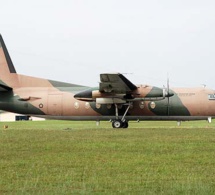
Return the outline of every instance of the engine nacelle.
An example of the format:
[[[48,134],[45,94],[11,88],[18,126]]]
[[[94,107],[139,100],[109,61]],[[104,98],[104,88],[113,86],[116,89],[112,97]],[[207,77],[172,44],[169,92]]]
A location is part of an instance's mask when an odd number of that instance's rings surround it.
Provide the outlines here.
[[[127,94],[123,94],[107,92],[101,92],[95,88],[91,88],[87,90],[78,93],[74,95],[75,98],[82,101],[96,101],[96,103],[103,104],[121,104],[125,103],[129,101],[156,101],[164,99],[167,97],[171,97],[175,94],[171,91],[172,90],[168,91],[164,88],[160,88],[152,86],[146,86],[148,85],[144,86],[140,86],[135,90]]]

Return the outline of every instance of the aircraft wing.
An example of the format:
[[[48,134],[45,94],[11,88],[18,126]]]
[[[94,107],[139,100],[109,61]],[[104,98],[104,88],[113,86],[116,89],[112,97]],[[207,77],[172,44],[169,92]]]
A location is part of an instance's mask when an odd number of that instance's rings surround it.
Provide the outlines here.
[[[101,80],[99,87],[99,91],[102,93],[124,93],[126,94],[132,91],[137,89],[137,86],[135,85],[124,76],[122,74],[118,73],[108,73],[104,74],[100,74],[100,82]]]
[[[100,74],[100,80],[99,89],[91,88],[84,91],[82,91],[74,95],[75,98],[79,100],[86,101],[95,101],[98,103],[103,104],[118,103],[116,102],[124,103],[126,102],[125,97],[127,94],[128,96],[127,98],[133,98],[129,96],[130,94],[137,89],[137,86],[135,85],[124,76],[122,74],[118,73],[106,73],[104,74]]]

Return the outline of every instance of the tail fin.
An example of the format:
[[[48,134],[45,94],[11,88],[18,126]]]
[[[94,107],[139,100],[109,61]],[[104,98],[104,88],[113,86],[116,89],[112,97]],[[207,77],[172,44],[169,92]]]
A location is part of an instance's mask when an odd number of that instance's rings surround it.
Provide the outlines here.
[[[11,85],[12,87],[14,82],[15,83],[17,82],[16,75],[16,71],[7,49],[3,39],[1,35],[0,36],[0,91],[7,91],[12,90]],[[14,72],[15,74],[13,74]]]
[[[1,75],[3,70],[4,73],[16,73],[16,70],[15,69],[12,61],[9,54],[3,39],[1,35],[0,36],[0,73],[1,71],[0,75]]]

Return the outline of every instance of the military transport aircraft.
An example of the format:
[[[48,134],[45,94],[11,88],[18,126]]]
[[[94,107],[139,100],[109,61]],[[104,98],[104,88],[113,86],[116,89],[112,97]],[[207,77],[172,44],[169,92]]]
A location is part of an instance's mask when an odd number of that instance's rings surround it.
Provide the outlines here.
[[[128,120],[173,120],[177,121],[190,120],[207,120],[211,123],[211,119],[215,117],[215,91],[204,88],[176,88],[172,89],[166,88],[162,88],[146,85],[135,85],[123,75],[119,73],[105,73],[100,75],[100,83],[98,87],[94,88],[33,77],[17,74],[4,42],[0,34],[0,109],[11,112],[23,114],[29,116],[34,116],[51,119],[72,120],[93,120],[97,121],[104,120],[111,120],[113,128],[128,128]]]

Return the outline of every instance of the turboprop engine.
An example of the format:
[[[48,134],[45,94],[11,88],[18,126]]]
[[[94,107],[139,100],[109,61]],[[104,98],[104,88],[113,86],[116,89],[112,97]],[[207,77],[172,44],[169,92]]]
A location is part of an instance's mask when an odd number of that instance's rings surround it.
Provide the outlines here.
[[[95,101],[96,103],[103,104],[122,104],[127,102],[138,101],[156,101],[164,99],[167,97],[170,97],[174,95],[174,93],[164,88],[160,88],[152,86],[144,85],[142,85],[137,87],[137,89],[128,93],[115,93],[114,91],[106,92],[101,92],[97,89],[95,88],[91,88],[87,90],[78,93],[73,96],[78,100],[85,101]]]

